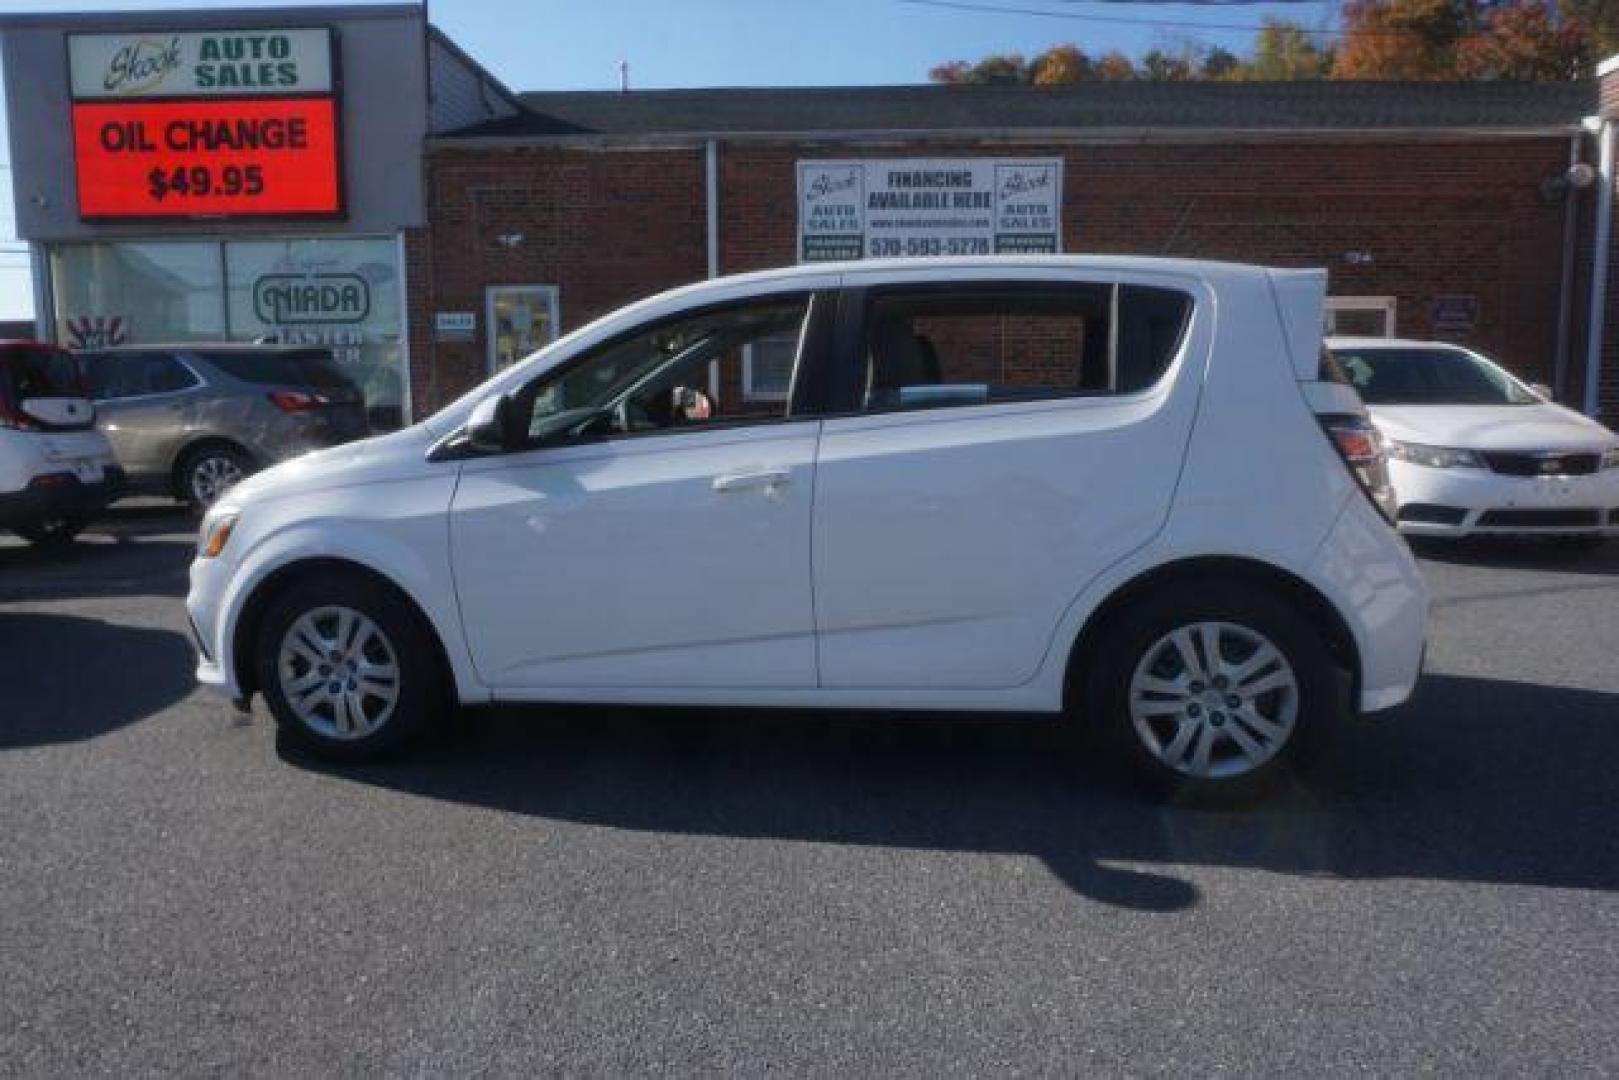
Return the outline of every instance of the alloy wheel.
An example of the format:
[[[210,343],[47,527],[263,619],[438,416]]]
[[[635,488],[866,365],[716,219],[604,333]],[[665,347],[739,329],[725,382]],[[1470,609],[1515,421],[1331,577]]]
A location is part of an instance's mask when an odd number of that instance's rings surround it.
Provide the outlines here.
[[[203,506],[210,506],[226,491],[242,480],[243,471],[239,463],[227,454],[207,457],[198,462],[191,471],[191,487],[193,496],[197,503]]]
[[[390,720],[400,700],[400,675],[397,653],[392,643],[376,622],[357,610],[341,606],[328,606],[311,610],[293,622],[283,637],[276,662],[280,691],[298,720],[313,732],[336,740],[356,740],[375,733]]]
[[[1252,772],[1280,753],[1293,733],[1299,711],[1299,681],[1286,656],[1269,638],[1251,628],[1227,622],[1205,621],[1184,625],[1166,634],[1146,650],[1135,669],[1128,690],[1129,715],[1141,743],[1158,761],[1177,772],[1196,778],[1232,778]]]

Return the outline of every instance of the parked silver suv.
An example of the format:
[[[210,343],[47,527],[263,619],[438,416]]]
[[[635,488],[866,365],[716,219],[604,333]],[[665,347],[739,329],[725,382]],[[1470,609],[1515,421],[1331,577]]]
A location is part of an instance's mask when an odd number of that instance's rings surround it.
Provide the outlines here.
[[[327,349],[238,345],[122,346],[79,354],[85,381],[96,407],[97,421],[127,474],[130,491],[172,495],[203,509],[246,474],[315,449],[363,438],[369,434],[363,395],[340,369]]]

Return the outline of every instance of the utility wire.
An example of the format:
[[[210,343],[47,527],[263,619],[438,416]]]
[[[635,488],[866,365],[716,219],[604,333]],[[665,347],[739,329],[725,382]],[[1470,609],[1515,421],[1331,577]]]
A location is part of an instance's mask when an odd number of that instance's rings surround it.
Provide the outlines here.
[[[1258,32],[1268,28],[1265,24],[1211,22],[1159,19],[1144,19],[1008,6],[998,6],[966,0],[897,0],[901,3],[967,12],[1009,15],[1028,15],[1062,20],[1196,30],[1233,30]],[[1287,22],[1287,28],[1305,34],[1337,37],[1343,35],[1345,31],[1334,29],[1314,29]],[[1377,32],[1376,36],[1403,36],[1411,31]],[[1103,0],[1103,2],[1119,2],[1119,0]]]

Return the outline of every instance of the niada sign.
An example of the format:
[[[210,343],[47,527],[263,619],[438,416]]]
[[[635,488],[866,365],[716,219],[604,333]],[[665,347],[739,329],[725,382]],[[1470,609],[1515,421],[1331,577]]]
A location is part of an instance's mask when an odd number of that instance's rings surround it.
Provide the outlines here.
[[[152,97],[203,97],[325,93],[333,91],[332,34],[328,28],[233,30],[174,33],[73,34],[68,37],[71,94],[76,100],[121,99]]]
[[[312,274],[266,274],[255,279],[252,288],[254,313],[261,323],[277,326],[360,323],[367,318],[371,309],[370,287],[365,278],[354,273],[316,273]]]
[[[1059,158],[1023,160],[976,158],[947,160],[927,159],[805,161],[798,162],[799,260],[805,262],[864,258],[1023,253],[1053,253],[1061,251],[1062,162]]]

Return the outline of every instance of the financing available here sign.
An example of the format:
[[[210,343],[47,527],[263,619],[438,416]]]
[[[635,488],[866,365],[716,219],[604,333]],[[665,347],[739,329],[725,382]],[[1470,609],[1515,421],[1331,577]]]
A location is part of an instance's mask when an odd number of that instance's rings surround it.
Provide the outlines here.
[[[1060,159],[972,159],[810,160],[798,162],[799,260],[805,262],[868,258],[1061,252],[1062,163]]]

